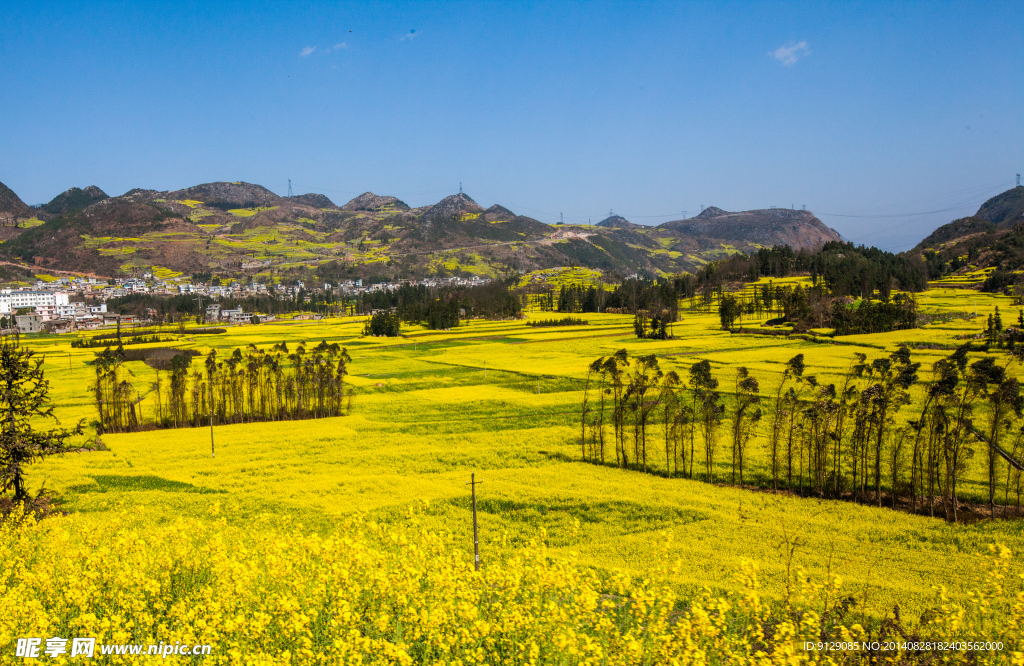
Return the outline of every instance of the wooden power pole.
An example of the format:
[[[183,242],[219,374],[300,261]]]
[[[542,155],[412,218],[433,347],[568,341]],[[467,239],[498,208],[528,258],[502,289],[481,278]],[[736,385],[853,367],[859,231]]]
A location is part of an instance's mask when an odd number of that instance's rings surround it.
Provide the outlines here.
[[[475,481],[475,473],[471,473],[471,481],[466,485],[471,485],[472,493],[473,530],[474,534],[475,571],[479,571],[480,567],[479,542],[478,537],[477,509],[476,505],[475,486],[481,483]]]
[[[211,373],[210,382],[210,425],[211,447],[211,458],[215,458],[214,437],[213,421],[214,407],[214,403],[213,378]]]

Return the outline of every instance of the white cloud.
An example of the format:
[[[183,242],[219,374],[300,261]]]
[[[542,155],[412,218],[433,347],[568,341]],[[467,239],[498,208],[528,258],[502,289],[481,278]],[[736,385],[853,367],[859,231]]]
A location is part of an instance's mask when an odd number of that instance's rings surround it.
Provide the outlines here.
[[[807,56],[810,52],[806,41],[801,41],[798,43],[781,46],[775,51],[768,54],[786,66],[791,66],[803,57]]]
[[[335,51],[348,48],[348,46],[346,42],[340,42],[342,43],[335,44],[333,48]]]
[[[399,38],[399,41],[409,41],[413,40],[416,36],[416,31],[413,29],[403,36]]]
[[[308,56],[314,52],[316,48],[312,46],[308,46],[303,48],[299,55],[300,57],[304,57]]]

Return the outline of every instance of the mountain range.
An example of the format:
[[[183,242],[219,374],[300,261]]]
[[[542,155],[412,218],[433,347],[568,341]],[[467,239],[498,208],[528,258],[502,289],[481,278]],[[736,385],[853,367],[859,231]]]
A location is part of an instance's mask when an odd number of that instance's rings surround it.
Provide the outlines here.
[[[41,207],[29,207],[13,192],[0,183],[0,256],[41,269],[76,271],[112,276],[154,271],[160,276],[210,272],[234,275],[277,272],[333,262],[334,271],[368,277],[416,277],[457,274],[497,275],[509,270],[531,270],[575,265],[627,274],[637,272],[653,274],[695,270],[709,261],[742,251],[777,245],[813,249],[841,237],[807,210],[773,209],[730,212],[711,206],[694,218],[670,221],[656,226],[637,225],[615,214],[594,225],[550,225],[495,204],[485,209],[465,193],[453,194],[430,206],[411,207],[398,198],[366,192],[339,206],[322,193],[282,197],[259,185],[239,182],[212,182],[175,191],[136,189],[112,198],[97,187],[71,188]]]

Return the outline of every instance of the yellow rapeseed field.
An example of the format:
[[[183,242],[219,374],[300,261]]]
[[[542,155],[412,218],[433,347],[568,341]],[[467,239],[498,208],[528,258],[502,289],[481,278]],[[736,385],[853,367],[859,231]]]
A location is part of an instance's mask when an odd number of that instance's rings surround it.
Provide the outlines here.
[[[1004,650],[979,654],[981,662],[1009,663],[1019,641],[1024,602],[1018,597],[1024,536],[1015,521],[956,524],[884,509],[720,486],[580,462],[578,414],[587,364],[624,348],[632,355],[656,354],[666,372],[707,358],[725,386],[741,364],[771,390],[785,361],[800,352],[819,381],[836,381],[856,350],[878,358],[902,343],[953,349],[956,336],[979,333],[996,304],[1009,322],[1017,313],[1005,297],[939,288],[918,296],[925,312],[978,313],[913,330],[842,338],[835,343],[722,332],[715,314],[683,314],[670,341],[636,340],[630,316],[586,314],[587,326],[530,329],[521,321],[473,321],[447,332],[405,325],[401,339],[361,338],[362,321],[355,318],[231,327],[221,336],[174,331],[175,347],[222,353],[251,344],[338,342],[350,351],[351,415],[327,419],[216,426],[213,458],[208,427],[102,436],[106,450],[76,452],[32,466],[28,483],[57,493],[68,516],[6,526],[1,543],[0,645],[21,636],[83,635],[89,630],[106,642],[196,641],[213,645],[212,660],[224,663],[749,663],[766,630],[781,653],[760,655],[764,664],[828,659],[799,645],[825,633],[862,641],[899,607],[904,626],[929,626],[929,636],[1003,640]],[[62,422],[96,418],[90,394],[94,350],[70,348],[71,336],[43,336],[27,342],[42,353]],[[467,480],[477,474],[483,570],[472,572],[472,519]],[[140,362],[129,362],[144,414],[151,409],[155,371]],[[965,493],[983,495],[981,461],[966,475]],[[913,355],[926,368],[950,351],[920,348]],[[827,611],[843,598],[851,601],[843,618]]]

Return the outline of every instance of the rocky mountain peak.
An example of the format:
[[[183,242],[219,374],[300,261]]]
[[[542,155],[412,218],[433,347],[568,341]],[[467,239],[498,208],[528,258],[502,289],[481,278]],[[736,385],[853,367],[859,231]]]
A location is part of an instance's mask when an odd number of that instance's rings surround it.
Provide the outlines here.
[[[982,218],[1002,227],[1011,227],[1024,220],[1024,186],[1016,186],[984,202],[977,212],[976,217]]]
[[[41,208],[50,215],[58,215],[77,210],[81,210],[110,197],[94,184],[85,188],[73,187],[58,195]]]
[[[434,218],[453,217],[466,213],[483,213],[484,209],[465,193],[460,193],[446,197],[428,210],[427,215]]]
[[[705,208],[700,214],[696,216],[699,219],[709,219],[722,216],[728,214],[728,212],[720,208],[714,206],[710,206],[712,207]]]
[[[632,228],[636,226],[620,215],[612,215],[597,223],[597,226],[615,228]]]
[[[246,208],[276,205],[283,199],[263,186],[242,182],[216,182],[203,184],[172,192],[166,193],[166,198],[181,200],[197,200],[216,207],[232,206],[238,208]]]
[[[28,218],[33,216],[33,209],[23,202],[15,193],[2,183],[0,183],[0,217],[6,218],[9,217]]]
[[[322,209],[329,208],[337,208],[335,204],[325,195],[317,193],[307,193],[290,197],[286,197],[289,201]]]
[[[514,219],[516,216],[512,211],[500,205],[496,204],[488,208],[485,212],[485,218],[489,221],[506,221]]]
[[[352,199],[342,206],[342,210],[355,212],[356,211],[376,211],[386,206],[390,205],[396,209],[405,211],[409,209],[408,205],[396,197],[390,196],[381,196],[368,191]]]

